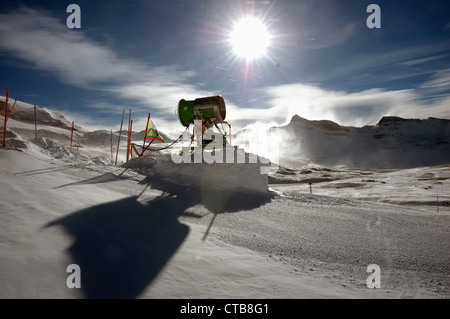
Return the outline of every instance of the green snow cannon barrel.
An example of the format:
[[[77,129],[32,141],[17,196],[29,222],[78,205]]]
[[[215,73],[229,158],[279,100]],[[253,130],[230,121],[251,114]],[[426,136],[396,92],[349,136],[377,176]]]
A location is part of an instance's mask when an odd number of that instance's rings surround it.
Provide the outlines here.
[[[216,124],[224,122],[226,115],[226,111],[225,102],[222,96],[212,96],[208,97],[198,98],[192,101],[188,101],[183,99],[179,101],[178,108],[178,113],[181,124],[186,127],[194,123],[195,120],[202,120],[203,124],[208,128]]]

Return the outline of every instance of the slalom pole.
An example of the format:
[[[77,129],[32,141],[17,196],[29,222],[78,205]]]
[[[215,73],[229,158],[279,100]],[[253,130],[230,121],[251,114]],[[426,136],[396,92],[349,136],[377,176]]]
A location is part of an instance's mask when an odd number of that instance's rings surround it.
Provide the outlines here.
[[[17,102],[18,98],[16,98],[14,103],[12,107],[10,112],[9,113],[7,117],[7,120],[5,121],[9,121],[8,120],[12,114],[14,108]]]
[[[150,113],[149,113],[147,122],[144,134],[143,148],[142,146],[143,150],[145,148],[146,136],[148,128],[148,126],[150,118]]]
[[[70,144],[70,152],[72,148],[73,133],[74,129],[74,120],[72,123],[71,137]]]
[[[3,147],[6,147],[6,130],[7,118],[8,100],[8,94],[9,92],[7,87],[6,91],[5,106],[4,124],[4,129],[3,140],[3,144],[2,142]]]
[[[130,143],[131,139],[130,133],[131,129],[131,108],[129,111],[129,116],[128,129],[127,146],[126,158],[126,162],[128,162],[129,158]]]
[[[110,143],[111,145],[111,160],[113,160],[113,149],[112,134],[112,129],[111,131]]]
[[[34,105],[34,111],[35,127],[35,139],[37,139],[37,119],[36,106],[36,102]]]
[[[132,126],[133,122],[131,119],[130,123],[130,127],[128,143],[128,148],[127,163],[129,160],[129,158],[131,154],[131,146],[132,130]]]
[[[123,112],[121,124],[119,133],[118,144],[117,148],[116,153],[115,165],[117,165],[118,153],[119,152],[120,140],[122,129],[123,120],[125,111],[125,110],[124,108]]]

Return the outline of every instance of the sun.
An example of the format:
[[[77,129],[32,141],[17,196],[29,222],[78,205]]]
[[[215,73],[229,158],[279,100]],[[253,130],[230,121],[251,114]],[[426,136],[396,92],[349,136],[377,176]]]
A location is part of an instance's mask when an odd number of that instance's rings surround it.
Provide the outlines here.
[[[270,36],[263,22],[255,17],[248,17],[239,21],[235,24],[230,36],[230,42],[234,51],[238,56],[246,58],[248,61],[265,55],[270,42]]]

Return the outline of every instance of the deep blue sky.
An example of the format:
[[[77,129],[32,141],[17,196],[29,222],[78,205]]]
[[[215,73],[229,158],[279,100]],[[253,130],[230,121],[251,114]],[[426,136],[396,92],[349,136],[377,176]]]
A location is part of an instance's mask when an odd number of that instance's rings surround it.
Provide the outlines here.
[[[132,108],[134,122],[143,127],[149,111],[159,127],[181,129],[175,110],[179,100],[219,94],[224,97],[228,107],[227,119],[237,128],[256,122],[282,124],[294,114],[310,119],[328,119],[347,125],[375,124],[383,115],[424,118],[431,116],[450,118],[450,2],[445,0],[425,1],[306,0],[248,1],[227,0],[49,1],[0,1],[0,96],[8,86],[12,97],[28,103],[35,103],[63,112],[69,119],[91,128],[117,128],[123,109]],[[234,24],[244,16],[255,16],[264,22],[271,36],[271,43],[265,56],[249,62],[235,54],[228,40]],[[81,6],[81,30],[68,29],[66,8],[71,2]],[[381,29],[368,29],[366,7],[373,2],[381,7]]]

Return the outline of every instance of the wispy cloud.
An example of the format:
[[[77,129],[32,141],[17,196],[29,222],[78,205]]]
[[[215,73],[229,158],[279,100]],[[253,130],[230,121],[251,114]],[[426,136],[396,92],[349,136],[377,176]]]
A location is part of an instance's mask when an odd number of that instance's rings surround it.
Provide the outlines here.
[[[448,59],[448,58],[450,54],[449,53],[445,54],[440,54],[427,57],[423,58],[418,58],[406,61],[400,64],[410,66],[418,65],[426,63],[437,60],[444,59]]]
[[[152,80],[152,82],[132,83],[120,88],[114,88],[110,90],[117,92],[121,97],[136,100],[145,105],[147,105],[154,109],[173,114],[176,109],[179,100],[183,98],[186,99],[194,99],[203,96],[207,96],[213,94],[212,92],[199,89],[192,85],[179,82],[167,83]]]
[[[353,80],[357,74],[370,74],[369,78],[374,81],[392,80],[392,76],[396,79],[407,78],[418,75],[433,74],[437,69],[423,66],[424,63],[444,58],[449,55],[448,45],[448,41],[434,42],[436,43],[418,45],[399,48],[393,48],[384,52],[370,53],[362,54],[360,53],[356,56],[352,56],[347,62],[336,64],[335,67],[317,75],[322,80],[329,80],[348,77]],[[422,66],[421,68],[411,69],[411,65],[418,66]]]
[[[450,68],[440,70],[435,73],[430,80],[421,85],[421,88],[434,91],[434,92],[449,91],[450,89]]]
[[[407,90],[387,91],[380,89],[373,89],[355,93],[329,90],[314,86],[299,84],[290,84],[281,86],[266,88],[267,96],[270,107],[266,113],[260,111],[261,115],[272,116],[276,120],[281,120],[280,115],[284,113],[286,122],[294,115],[298,115],[308,119],[315,120],[329,119],[344,125],[359,126],[376,123],[383,116],[391,115],[396,116],[425,118],[430,117],[437,117],[450,118],[450,98],[427,105],[422,104],[414,90]]]
[[[136,76],[139,67],[138,63],[131,60],[120,59],[117,55],[106,47],[91,41],[81,32],[75,32],[70,30],[60,21],[43,11],[39,11],[25,7],[23,7],[17,11],[10,14],[0,14],[0,35],[2,39],[0,43],[0,50],[11,53],[15,57],[26,61],[32,66],[38,69],[55,74],[65,82],[85,87],[100,82],[116,82],[121,79],[129,79]]]
[[[163,112],[165,108],[164,104],[168,102],[167,96],[180,96],[180,92],[193,96],[210,93],[202,90],[197,90],[195,86],[185,84],[193,75],[192,71],[181,69],[175,66],[153,66],[134,59],[121,57],[110,48],[91,40],[81,31],[71,31],[60,21],[47,12],[23,7],[17,11],[9,14],[0,14],[0,51],[6,52],[17,58],[28,62],[28,66],[53,74],[64,82],[84,88],[108,91],[117,97],[129,98],[156,108]],[[171,105],[175,105],[171,99]]]

